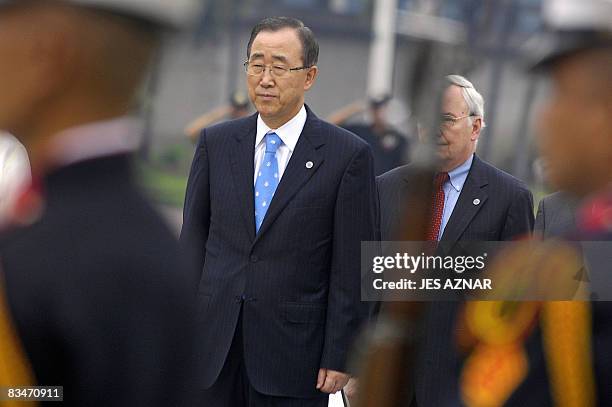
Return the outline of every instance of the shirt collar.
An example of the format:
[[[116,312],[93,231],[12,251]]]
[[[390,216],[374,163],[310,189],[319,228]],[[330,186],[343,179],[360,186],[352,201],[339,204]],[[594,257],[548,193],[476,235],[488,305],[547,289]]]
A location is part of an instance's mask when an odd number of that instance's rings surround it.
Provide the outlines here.
[[[257,122],[257,129],[255,145],[256,147],[263,142],[265,135],[271,131],[275,132],[292,153],[293,152],[304,127],[307,118],[307,114],[304,104],[297,114],[289,121],[277,129],[271,129],[263,120],[260,115],[258,115]]]
[[[466,180],[470,169],[472,164],[474,155],[472,153],[469,158],[462,164],[451,171],[449,171],[450,184],[457,192],[461,191]]]

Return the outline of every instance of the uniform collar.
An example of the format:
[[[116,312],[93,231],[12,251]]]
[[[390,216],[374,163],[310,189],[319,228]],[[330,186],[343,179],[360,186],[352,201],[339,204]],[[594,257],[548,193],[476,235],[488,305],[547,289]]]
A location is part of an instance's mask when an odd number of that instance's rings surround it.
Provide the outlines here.
[[[124,116],[107,120],[84,124],[63,130],[55,136],[46,154],[47,163],[53,167],[62,167],[90,159],[113,155],[129,153],[137,149],[142,128],[141,120],[132,117]]]

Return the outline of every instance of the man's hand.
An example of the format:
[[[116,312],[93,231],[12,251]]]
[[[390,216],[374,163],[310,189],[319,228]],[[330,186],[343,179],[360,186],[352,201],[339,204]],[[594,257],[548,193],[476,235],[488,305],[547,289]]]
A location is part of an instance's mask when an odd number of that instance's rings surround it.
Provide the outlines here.
[[[321,368],[318,373],[317,386],[315,387],[321,391],[321,392],[333,394],[342,389],[348,382],[350,378],[350,375],[340,372],[327,369]]]

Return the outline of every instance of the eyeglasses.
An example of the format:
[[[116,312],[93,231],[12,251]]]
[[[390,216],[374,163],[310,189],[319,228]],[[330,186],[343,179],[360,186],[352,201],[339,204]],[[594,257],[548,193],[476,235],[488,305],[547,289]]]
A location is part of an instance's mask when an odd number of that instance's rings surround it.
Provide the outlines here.
[[[288,72],[308,69],[311,67],[306,66],[291,68],[281,65],[266,65],[258,63],[252,63],[246,60],[243,65],[247,74],[251,76],[255,76],[262,75],[267,67],[273,77],[281,77],[285,76]]]
[[[466,118],[476,116],[472,114],[467,115],[459,117],[456,117],[448,115],[443,115],[440,119],[440,128],[441,130],[445,129],[449,129],[453,127],[458,121]]]

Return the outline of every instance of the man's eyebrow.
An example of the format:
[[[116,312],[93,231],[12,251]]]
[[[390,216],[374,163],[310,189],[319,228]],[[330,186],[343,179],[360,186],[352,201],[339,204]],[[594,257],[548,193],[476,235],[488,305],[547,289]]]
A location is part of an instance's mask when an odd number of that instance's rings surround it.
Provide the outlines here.
[[[288,60],[286,56],[282,55],[272,55],[272,59],[279,62],[288,63]],[[264,54],[260,52],[256,52],[256,53],[251,54],[250,60],[264,58]]]
[[[286,63],[288,62],[288,60],[285,56],[281,55],[273,55],[272,58],[279,61]]]

